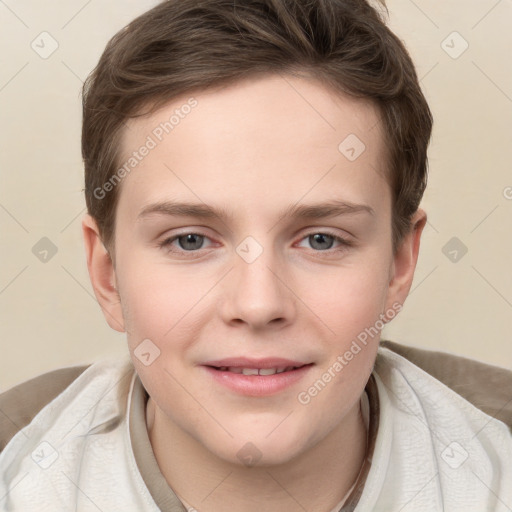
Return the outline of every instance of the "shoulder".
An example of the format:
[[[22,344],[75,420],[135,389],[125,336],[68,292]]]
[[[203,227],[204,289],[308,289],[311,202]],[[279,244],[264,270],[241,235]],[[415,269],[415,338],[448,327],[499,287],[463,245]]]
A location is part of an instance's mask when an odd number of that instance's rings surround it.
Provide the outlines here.
[[[17,385],[0,394],[0,453],[7,444],[16,433],[30,423],[39,412],[43,408],[61,393],[91,365],[78,366],[61,368],[40,375]]]
[[[454,391],[483,412],[503,422],[512,430],[512,371],[507,369],[487,364],[468,358],[443,352],[421,349],[404,345],[384,339],[380,345],[403,357]]]

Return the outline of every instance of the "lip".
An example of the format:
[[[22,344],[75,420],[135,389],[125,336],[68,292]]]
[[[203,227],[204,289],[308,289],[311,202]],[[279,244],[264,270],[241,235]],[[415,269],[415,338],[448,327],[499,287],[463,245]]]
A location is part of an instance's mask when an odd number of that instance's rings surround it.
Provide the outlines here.
[[[208,361],[201,364],[205,366],[224,367],[261,368],[261,369],[279,367],[298,366],[296,367],[303,366],[310,363],[281,358],[259,358],[261,359],[242,357],[232,357],[223,359]]]
[[[278,358],[256,359],[243,358],[231,358],[214,361],[210,361],[201,365],[214,382],[223,386],[238,394],[254,397],[262,397],[275,395],[291,387],[301,381],[310,370],[314,363],[304,363],[287,359]],[[289,366],[298,366],[298,368],[280,373],[269,375],[245,375],[216,369],[222,367],[263,368],[285,367]]]

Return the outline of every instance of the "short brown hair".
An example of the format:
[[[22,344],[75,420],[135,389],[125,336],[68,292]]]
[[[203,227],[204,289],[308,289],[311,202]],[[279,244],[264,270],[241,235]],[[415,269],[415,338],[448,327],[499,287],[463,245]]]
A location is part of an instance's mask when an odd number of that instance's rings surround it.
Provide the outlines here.
[[[427,183],[427,149],[432,129],[432,115],[421,89],[413,63],[402,42],[386,26],[382,13],[363,0],[167,0],[132,21],[109,41],[96,67],[86,80],[83,90],[82,154],[85,167],[85,195],[88,212],[95,218],[104,244],[113,257],[114,247],[115,213],[120,187],[114,187],[103,198],[94,193],[112,178],[120,164],[118,151],[125,121],[129,118],[154,111],[177,96],[231,83],[261,74],[304,73],[339,92],[370,100],[377,105],[387,149],[387,174],[393,197],[392,226],[394,251],[410,228],[410,219],[417,210]],[[150,105],[150,112],[141,112]]]

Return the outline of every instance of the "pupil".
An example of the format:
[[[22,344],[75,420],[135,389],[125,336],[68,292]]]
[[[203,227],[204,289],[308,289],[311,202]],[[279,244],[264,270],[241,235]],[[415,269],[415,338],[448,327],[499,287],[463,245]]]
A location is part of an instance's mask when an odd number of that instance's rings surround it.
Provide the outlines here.
[[[334,238],[329,235],[324,234],[320,233],[316,233],[318,234],[311,235],[310,238],[313,241],[310,240],[312,247],[322,249],[326,249],[325,244],[323,247],[321,244],[325,243],[325,239],[326,237],[332,240],[331,241],[331,242],[327,248],[328,249],[332,247],[332,243],[333,239]],[[320,246],[321,247],[315,247],[316,243],[320,243]]]
[[[179,237],[180,245],[183,249],[188,250],[199,249],[202,244],[202,238],[204,238],[200,235],[194,234],[188,234],[181,237]],[[182,242],[184,239],[185,241],[185,247]],[[192,243],[192,247],[186,245],[190,243],[191,245]],[[195,239],[195,244],[194,242]]]

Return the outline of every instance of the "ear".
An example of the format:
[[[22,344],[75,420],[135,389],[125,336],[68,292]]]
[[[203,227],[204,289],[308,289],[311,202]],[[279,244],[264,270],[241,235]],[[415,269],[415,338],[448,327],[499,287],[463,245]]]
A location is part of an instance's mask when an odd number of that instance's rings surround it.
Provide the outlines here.
[[[396,303],[403,305],[408,295],[413,280],[419,252],[421,235],[427,220],[426,212],[419,208],[411,219],[411,230],[403,239],[394,256],[391,268],[386,307],[386,312]]]
[[[99,232],[96,221],[89,214],[85,214],[82,221],[82,227],[87,263],[89,274],[96,298],[110,327],[115,330],[121,332],[125,331],[120,298],[116,286],[115,268],[111,258],[102,241]]]

